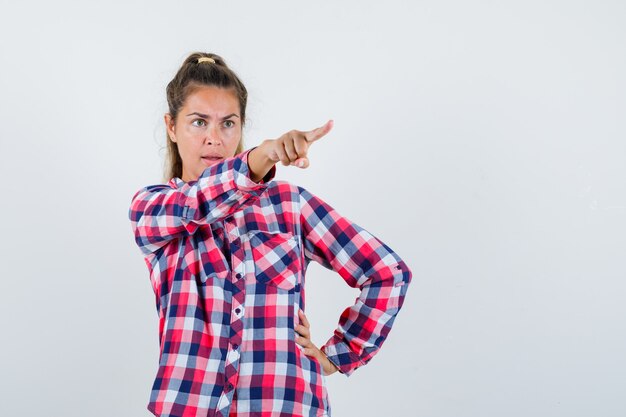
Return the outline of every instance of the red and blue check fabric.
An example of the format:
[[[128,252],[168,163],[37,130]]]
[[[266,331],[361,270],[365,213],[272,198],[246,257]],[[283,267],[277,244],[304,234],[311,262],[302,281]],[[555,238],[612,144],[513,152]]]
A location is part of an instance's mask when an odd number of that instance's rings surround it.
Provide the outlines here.
[[[361,227],[342,216],[328,204],[305,189],[285,181],[274,181],[276,166],[258,183],[251,180],[247,157],[253,148],[206,168],[197,180],[186,182],[174,177],[168,183],[144,187],[134,194],[128,213],[136,241],[145,259],[154,293],[159,320],[160,351],[159,364],[147,408],[156,416],[180,417],[235,416],[258,417],[283,416],[331,416],[331,408],[321,365],[317,360],[304,354],[302,346],[296,343],[295,326],[300,324],[298,310],[305,311],[305,273],[311,260],[337,272],[349,286],[361,289],[355,304],[345,309],[333,334],[321,349],[345,376],[349,376],[358,368],[368,363],[382,346],[403,303],[413,273],[393,250]]]

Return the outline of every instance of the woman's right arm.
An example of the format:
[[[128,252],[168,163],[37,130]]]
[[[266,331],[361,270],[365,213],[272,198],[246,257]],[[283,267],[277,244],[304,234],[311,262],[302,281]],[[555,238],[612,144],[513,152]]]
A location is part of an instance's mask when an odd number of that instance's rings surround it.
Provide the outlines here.
[[[219,221],[244,208],[254,202],[267,187],[267,183],[274,178],[276,171],[275,164],[279,161],[285,166],[294,165],[305,169],[309,164],[307,156],[309,145],[324,136],[332,129],[334,123],[330,120],[322,126],[310,131],[301,131],[293,130],[276,139],[266,139],[260,145],[206,168],[196,181],[189,181],[177,190],[162,184],[144,187],[133,196],[128,215],[131,222],[136,242],[145,256],[155,252],[173,239],[194,233],[199,225]]]
[[[276,170],[274,163],[266,170],[265,152],[257,152],[249,159],[250,154],[256,147],[207,167],[196,181],[190,181],[178,189],[163,184],[147,186],[134,193],[128,213],[137,244],[145,256],[153,253],[173,239],[194,233],[199,225],[220,221],[251,204],[268,186],[267,182],[274,178]],[[263,181],[257,183],[261,177]]]

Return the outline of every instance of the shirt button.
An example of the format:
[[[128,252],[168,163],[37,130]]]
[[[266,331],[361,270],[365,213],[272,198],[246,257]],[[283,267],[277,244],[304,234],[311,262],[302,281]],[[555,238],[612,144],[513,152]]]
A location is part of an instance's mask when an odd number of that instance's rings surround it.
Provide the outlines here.
[[[241,308],[236,308],[235,310],[236,314],[239,314],[241,310],[239,309]]]
[[[233,347],[235,349],[236,349],[240,346],[238,344],[234,344]]]
[[[233,388],[233,386],[230,382],[227,387],[229,389],[227,390],[232,390]]]
[[[239,273],[237,273],[236,276],[237,279],[240,279],[241,278],[241,274]]]

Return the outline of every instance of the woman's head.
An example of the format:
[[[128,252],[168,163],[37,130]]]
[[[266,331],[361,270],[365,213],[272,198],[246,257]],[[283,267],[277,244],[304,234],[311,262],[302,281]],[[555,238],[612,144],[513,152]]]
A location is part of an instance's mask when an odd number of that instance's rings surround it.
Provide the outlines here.
[[[164,115],[167,133],[166,181],[176,176],[185,181],[196,180],[206,167],[220,160],[211,156],[225,158],[243,152],[242,129],[245,124],[245,115],[247,100],[247,90],[234,72],[228,67],[220,56],[208,53],[194,53],[188,56],[166,89],[169,112]]]

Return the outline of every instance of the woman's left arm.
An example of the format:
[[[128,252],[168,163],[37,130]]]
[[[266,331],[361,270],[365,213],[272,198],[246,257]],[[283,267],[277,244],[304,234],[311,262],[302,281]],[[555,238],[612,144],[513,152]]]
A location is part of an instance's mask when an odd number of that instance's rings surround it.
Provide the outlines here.
[[[413,274],[403,260],[388,246],[364,229],[341,215],[328,204],[302,187],[298,187],[300,199],[300,220],[302,231],[305,256],[338,273],[352,288],[359,288],[361,292],[354,305],[345,309],[341,315],[333,336],[320,348],[327,357],[342,373],[349,377],[357,368],[368,363],[382,346],[404,301]]]

